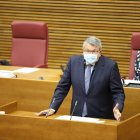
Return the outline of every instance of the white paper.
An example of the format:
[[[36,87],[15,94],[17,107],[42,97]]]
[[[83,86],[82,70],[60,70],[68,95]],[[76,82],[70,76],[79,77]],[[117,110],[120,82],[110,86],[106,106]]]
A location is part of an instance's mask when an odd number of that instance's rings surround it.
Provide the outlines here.
[[[31,73],[39,70],[39,68],[19,68],[21,69],[13,70],[13,72],[20,73]]]
[[[140,81],[134,80],[126,80],[124,81],[127,86],[130,82],[131,83],[140,84]]]
[[[5,111],[0,111],[0,115],[4,115],[5,113]]]
[[[63,116],[56,117],[55,119],[60,120],[65,120],[73,121],[84,122],[97,123],[103,123],[106,122],[99,119],[87,117],[84,117],[72,116],[72,119],[71,116],[67,115],[63,115]],[[71,117],[71,120],[70,119]]]
[[[0,70],[0,77],[3,78],[16,78],[16,75],[11,71],[4,70]]]

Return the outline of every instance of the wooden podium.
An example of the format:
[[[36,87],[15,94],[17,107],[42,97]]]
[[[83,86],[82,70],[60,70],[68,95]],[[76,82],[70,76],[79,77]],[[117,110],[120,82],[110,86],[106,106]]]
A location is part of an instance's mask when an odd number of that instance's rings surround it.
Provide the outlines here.
[[[68,115],[70,110],[71,96],[71,89],[65,100],[56,114],[47,118],[43,116],[44,117],[39,117],[35,115],[35,113],[47,108],[48,108],[50,102],[55,88],[58,80],[54,81],[54,79],[45,80],[23,79],[24,78],[18,79],[0,78],[0,111],[5,111],[6,115],[0,115],[0,140],[32,140],[30,139],[39,140],[65,140],[63,139],[70,140],[93,140],[91,139],[98,140],[139,140],[140,125],[140,89],[130,88],[125,88],[126,99],[125,106],[123,114],[123,118],[119,123],[115,120],[108,120],[100,119],[104,123],[88,122],[82,122],[70,120],[56,120],[55,118],[61,115]]]
[[[62,139],[72,140],[76,139],[77,140],[92,140],[90,139],[99,140],[138,140],[139,138],[140,126],[140,113],[130,118],[120,122],[118,122],[114,120],[106,120],[100,119],[100,121],[104,121],[102,123],[92,122],[82,122],[70,120],[56,120],[56,115],[51,116],[47,118],[45,117],[39,117],[35,115],[35,112],[27,111],[22,111],[18,106],[18,102],[14,101],[12,102],[4,105],[0,107],[3,111],[4,109],[6,113],[6,115],[1,115],[0,118],[0,139],[5,140],[32,140],[30,139],[39,140],[64,140]]]

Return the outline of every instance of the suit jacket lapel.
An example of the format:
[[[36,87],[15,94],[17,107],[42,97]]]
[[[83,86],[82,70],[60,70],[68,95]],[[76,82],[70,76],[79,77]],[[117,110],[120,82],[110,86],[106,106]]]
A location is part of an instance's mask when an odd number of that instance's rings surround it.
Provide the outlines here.
[[[84,64],[85,66],[84,62],[84,58],[82,56],[79,60],[79,65],[78,66],[80,70],[78,74],[80,76],[79,79],[81,81],[79,81],[84,92],[85,94],[85,81],[84,83],[85,79],[85,72],[84,68],[85,70],[84,66],[85,68]]]
[[[90,84],[89,89],[87,95],[89,94],[92,88],[94,88],[95,84],[95,79],[97,78],[101,78],[96,76],[98,76],[98,72],[99,73],[101,74],[104,66],[105,61],[104,63],[104,58],[105,57],[101,56],[98,61],[95,65],[94,70],[92,75]]]

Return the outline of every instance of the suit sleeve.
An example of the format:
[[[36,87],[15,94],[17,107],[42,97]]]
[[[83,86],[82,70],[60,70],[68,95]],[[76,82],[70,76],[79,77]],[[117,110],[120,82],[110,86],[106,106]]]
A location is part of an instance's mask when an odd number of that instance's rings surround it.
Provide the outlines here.
[[[121,113],[123,111],[125,96],[122,83],[121,80],[119,71],[117,63],[115,63],[113,67],[111,72],[110,83],[110,89],[112,94],[113,106],[114,106],[118,103],[119,105],[119,109]]]
[[[57,113],[57,111],[62,103],[64,99],[68,93],[71,86],[71,60],[69,60],[69,61],[64,72],[62,77],[57,86],[54,92],[54,95],[52,101],[50,105],[50,108],[53,108]]]

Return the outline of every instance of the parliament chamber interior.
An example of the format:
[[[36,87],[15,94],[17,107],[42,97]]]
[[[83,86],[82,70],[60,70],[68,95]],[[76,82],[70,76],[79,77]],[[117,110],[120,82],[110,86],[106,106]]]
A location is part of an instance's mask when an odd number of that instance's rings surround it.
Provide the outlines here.
[[[134,79],[136,65],[135,63],[139,53],[140,47],[140,1],[134,0],[103,0],[46,0],[1,0],[0,3],[0,140],[28,140],[32,139],[37,140],[61,140],[65,139],[70,140],[74,139],[79,140],[140,140],[140,135],[140,79]],[[116,62],[117,62],[125,95],[125,101],[121,119],[120,121],[110,119],[81,117],[72,116],[70,112],[70,108],[73,96],[73,89],[71,88],[60,108],[54,115],[46,117],[44,116],[37,116],[36,113],[49,107],[52,98],[56,87],[63,76],[67,63],[71,56],[82,54],[82,49],[83,41],[89,36],[95,36],[101,39],[102,43],[102,55],[106,56]]]

